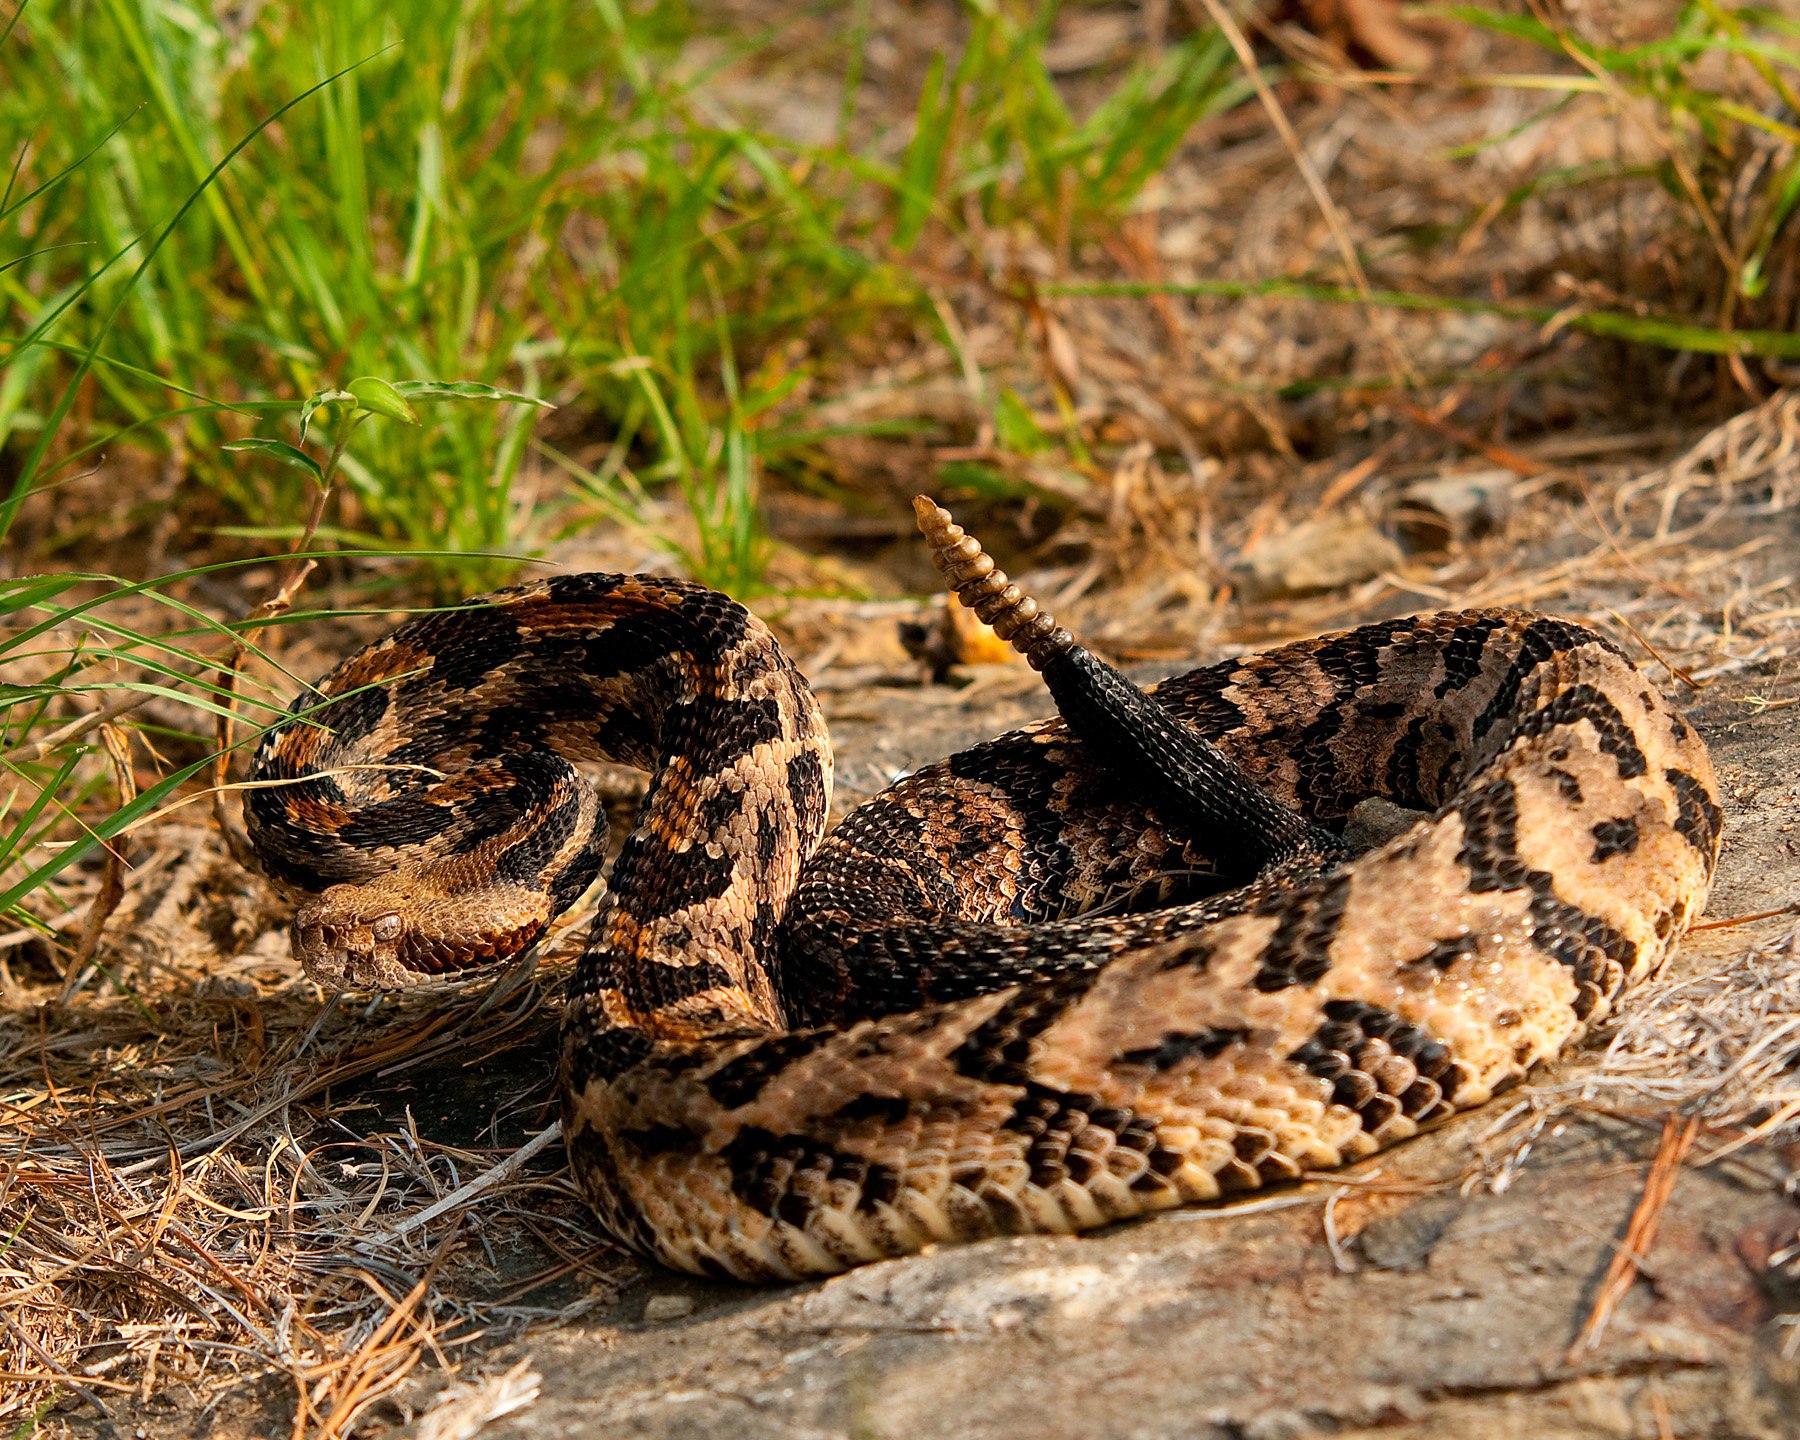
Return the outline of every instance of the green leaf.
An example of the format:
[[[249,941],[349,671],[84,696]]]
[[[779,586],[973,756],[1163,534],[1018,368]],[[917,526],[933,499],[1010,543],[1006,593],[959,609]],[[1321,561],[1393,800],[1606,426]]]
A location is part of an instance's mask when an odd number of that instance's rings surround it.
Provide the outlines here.
[[[393,383],[380,377],[366,376],[352,379],[346,388],[364,411],[415,426],[419,423],[416,414]]]
[[[937,201],[938,186],[945,154],[950,140],[950,121],[954,111],[953,96],[955,82],[946,85],[944,56],[933,54],[922,86],[916,112],[914,136],[907,147],[898,197],[894,242],[895,249],[902,254],[909,252],[917,241]]]
[[[39,605],[61,593],[90,579],[82,574],[65,574],[43,575],[33,574],[12,578],[0,583],[0,615],[8,615]],[[0,654],[9,652],[16,642],[16,637],[8,636],[0,645]]]
[[[1052,447],[1052,442],[1038,425],[1020,396],[1010,387],[1005,387],[1000,391],[995,412],[995,425],[996,435],[1003,447],[1015,453],[1027,455],[1040,453]]]
[[[326,77],[266,115],[207,171],[196,189],[192,191],[143,250],[138,265],[113,299],[41,428],[37,440],[17,470],[9,493],[0,504],[0,541],[9,533],[19,509],[38,484],[42,465],[51,445],[73,405],[107,335],[112,331],[132,292],[183,219],[199,203],[230,164],[258,136],[301,103],[364,63],[360,60]],[[108,261],[80,284],[76,293],[86,290],[113,261]],[[114,261],[137,248],[134,242],[115,253]],[[35,341],[46,322],[27,339]],[[15,6],[14,22],[22,11]]]
[[[299,425],[299,439],[301,444],[305,443],[310,424],[317,411],[325,406],[342,403],[359,404],[356,396],[345,390],[324,390],[310,395],[302,407]]]
[[[214,761],[208,756],[194,762],[145,790],[133,801],[92,827],[85,827],[81,834],[60,850],[52,851],[49,858],[0,894],[0,913],[9,913],[20,900],[153,809],[190,779],[206,770]],[[52,795],[65,784],[72,770],[72,765],[39,792],[43,796]],[[16,853],[18,846],[17,837],[0,848],[0,853]]]
[[[292,467],[307,472],[320,486],[324,484],[323,472],[318,464],[301,449],[282,441],[259,437],[251,437],[227,443],[222,448],[228,451],[237,451],[263,454]]]
[[[25,263],[38,256],[60,250],[86,247],[94,242],[78,241],[46,246],[25,253],[4,262],[0,262],[0,274]]]
[[[500,402],[521,402],[548,409],[557,408],[553,403],[536,396],[473,382],[425,380],[395,382],[392,387],[399,395],[413,399],[461,399]]]

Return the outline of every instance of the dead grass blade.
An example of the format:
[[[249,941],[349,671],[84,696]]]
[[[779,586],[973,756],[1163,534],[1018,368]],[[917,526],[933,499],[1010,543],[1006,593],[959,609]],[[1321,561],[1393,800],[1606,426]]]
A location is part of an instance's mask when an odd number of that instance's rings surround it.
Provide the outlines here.
[[[1571,1365],[1597,1346],[1612,1316],[1651,1252],[1661,1218],[1682,1164],[1698,1134],[1699,1118],[1692,1115],[1681,1117],[1672,1114],[1667,1117],[1656,1152],[1645,1180],[1643,1193],[1600,1284],[1593,1307],[1576,1338],[1563,1357]]]

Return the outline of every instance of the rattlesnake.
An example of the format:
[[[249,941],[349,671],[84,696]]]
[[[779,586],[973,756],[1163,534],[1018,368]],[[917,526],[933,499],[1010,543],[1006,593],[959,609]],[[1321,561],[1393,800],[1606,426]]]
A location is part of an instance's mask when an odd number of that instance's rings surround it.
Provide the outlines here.
[[[314,977],[333,986],[392,987],[520,955],[600,872],[605,824],[573,761],[606,758],[653,772],[565,997],[559,1073],[569,1162],[609,1232],[636,1251],[700,1273],[757,1281],[826,1273],[944,1241],[1005,1232],[1078,1230],[1339,1165],[1487,1098],[1601,1019],[1625,986],[1655,971],[1706,899],[1722,821],[1704,744],[1609,640],[1577,623],[1502,609],[1391,619],[1193,671],[1144,694],[1070,640],[935,505],[920,499],[920,520],[952,585],[1042,670],[1064,714],[927,766],[861,806],[825,836],[832,752],[814,695],[765,626],[737,603],[692,582],[638,575],[576,574],[535,581],[411,622],[341,663],[260,746],[246,820],[270,876],[309,896],[294,918],[294,949]],[[1395,838],[1356,855],[1338,838],[1342,817],[1369,795],[1431,812]]]

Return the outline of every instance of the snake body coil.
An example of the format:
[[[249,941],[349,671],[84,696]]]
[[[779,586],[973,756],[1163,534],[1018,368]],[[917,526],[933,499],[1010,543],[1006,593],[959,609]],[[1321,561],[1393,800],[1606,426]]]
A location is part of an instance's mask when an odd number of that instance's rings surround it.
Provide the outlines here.
[[[1264,1184],[1361,1157],[1513,1082],[1604,1016],[1624,987],[1655,971],[1706,899],[1722,818],[1705,746],[1608,640],[1575,623],[1512,611],[1467,611],[1386,621],[1190,672],[1144,695],[1072,643],[934,506],[920,514],[954,585],[981,592],[1045,676],[1065,713],[924,768],[866,803],[825,837],[832,753],[813,693],[761,622],[727,598],[687,582],[632,575],[573,575],[534,582],[413,621],[342,663],[263,743],[247,808],[252,838],[273,877],[309,895],[293,922],[296,954],[330,985],[392,987],[521,954],[599,873],[603,824],[573,761],[603,758],[647,768],[653,778],[568,989],[560,1077],[570,1162],[609,1231],[640,1252],[701,1273],[757,1280],[825,1273],[943,1241],[1003,1232],[1076,1230]],[[1351,856],[1333,832],[1370,795],[1431,813],[1393,841]]]

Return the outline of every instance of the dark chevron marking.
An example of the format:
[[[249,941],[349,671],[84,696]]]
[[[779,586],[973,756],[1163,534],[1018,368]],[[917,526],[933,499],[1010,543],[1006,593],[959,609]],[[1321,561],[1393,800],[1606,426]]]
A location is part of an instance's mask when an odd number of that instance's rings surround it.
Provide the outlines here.
[[[790,1034],[771,1037],[727,1062],[704,1080],[708,1093],[725,1109],[735,1109],[751,1102],[760,1094],[770,1079],[796,1060],[813,1052],[820,1045],[833,1038],[833,1031],[798,1031]]]
[[[565,1046],[565,1065],[576,1077],[611,1081],[651,1057],[657,1050],[656,1042],[640,1030],[621,1027],[603,1028],[597,1021],[581,1027],[580,1033]]]
[[[826,1188],[846,1184],[857,1187],[856,1209],[865,1215],[898,1196],[901,1178],[892,1168],[835,1150],[828,1145],[801,1136],[778,1136],[764,1128],[743,1126],[721,1153],[729,1170],[734,1194],[754,1211],[802,1229],[825,1198]]]
[[[1483,673],[1483,658],[1489,638],[1504,627],[1504,622],[1497,617],[1488,616],[1456,631],[1445,648],[1443,662],[1444,676],[1433,688],[1434,697],[1440,700],[1466,687]]]
[[[1597,633],[1565,621],[1542,618],[1530,622],[1521,633],[1519,653],[1508,668],[1493,698],[1473,723],[1472,732],[1477,740],[1483,739],[1498,721],[1514,713],[1525,680],[1554,655],[1586,645],[1596,645],[1615,655],[1620,654],[1617,647]]]
[[[1546,705],[1532,712],[1520,722],[1515,732],[1518,737],[1533,737],[1548,733],[1552,729],[1585,721],[1594,727],[1601,750],[1617,759],[1620,777],[1633,778],[1646,774],[1647,762],[1628,724],[1614,703],[1592,686],[1581,684],[1560,692]]]
[[[1032,1042],[1066,1012],[1072,1002],[1093,985],[1097,972],[1069,976],[1037,986],[1022,988],[968,1036],[950,1057],[958,1072],[972,1079],[1007,1085],[1025,1085],[1030,1077],[1029,1061]]]
[[[1243,1029],[1208,1029],[1195,1032],[1171,1031],[1154,1047],[1121,1052],[1116,1059],[1119,1064],[1143,1066],[1155,1071],[1166,1071],[1191,1058],[1211,1059],[1231,1045],[1245,1039],[1249,1032]]]
[[[1375,1131],[1399,1113],[1415,1120],[1426,1119],[1453,1099],[1461,1079],[1448,1046],[1425,1030],[1380,1007],[1356,1001],[1327,1001],[1325,1021],[1312,1038],[1289,1056],[1294,1063],[1333,1085],[1332,1101],[1356,1112],[1367,1130]],[[1398,1095],[1388,1093],[1364,1067],[1378,1053],[1408,1061],[1420,1077]]]
[[[1278,926],[1263,955],[1261,966],[1252,983],[1265,994],[1297,985],[1315,985],[1330,968],[1330,946],[1342,922],[1352,883],[1348,874],[1339,874],[1308,894],[1308,904],[1287,903],[1280,906]]]

